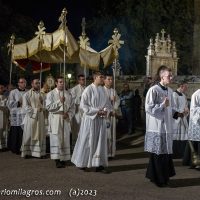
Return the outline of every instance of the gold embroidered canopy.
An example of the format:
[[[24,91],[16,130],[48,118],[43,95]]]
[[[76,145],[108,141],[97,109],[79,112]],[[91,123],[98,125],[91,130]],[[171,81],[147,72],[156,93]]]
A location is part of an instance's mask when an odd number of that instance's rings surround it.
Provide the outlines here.
[[[65,63],[80,63],[80,65],[89,68],[93,70],[99,70],[100,61],[102,60],[105,68],[114,62],[118,55],[117,48],[115,38],[113,38],[113,42],[107,47],[99,52],[96,51],[89,46],[86,42],[83,48],[81,45],[79,45],[71,33],[66,25],[66,21],[64,25],[62,20],[63,16],[61,15],[59,19],[61,23],[60,27],[52,33],[45,33],[45,27],[42,21],[38,26],[38,30],[35,37],[29,41],[25,43],[18,44],[14,44],[12,55],[12,60],[18,63],[22,68],[22,63],[24,63],[23,66],[24,66],[26,62],[43,63],[43,70],[45,70],[45,64],[49,69],[49,64],[58,63],[63,63],[64,47],[66,52],[65,55]],[[35,72],[40,70],[36,68]]]

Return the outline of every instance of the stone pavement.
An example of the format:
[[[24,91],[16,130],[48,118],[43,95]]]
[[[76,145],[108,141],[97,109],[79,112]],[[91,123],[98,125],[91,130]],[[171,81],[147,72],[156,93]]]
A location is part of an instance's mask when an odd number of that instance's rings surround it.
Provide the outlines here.
[[[109,161],[110,174],[105,174],[94,172],[95,171],[87,172],[81,171],[71,164],[67,167],[62,169],[55,168],[55,163],[49,159],[38,159],[34,158],[30,159],[22,159],[19,155],[15,155],[10,152],[0,152],[0,200],[12,199],[16,200],[21,199],[29,199],[33,200],[42,199],[58,200],[75,199],[117,200],[198,200],[200,197],[200,171],[195,170],[181,165],[181,160],[174,160],[177,175],[171,179],[169,187],[163,188],[159,188],[150,182],[145,177],[145,173],[148,160],[148,154],[143,151],[143,136],[139,133],[130,136],[124,135],[118,139],[118,147],[116,159]],[[10,190],[15,190],[22,195],[8,196],[4,194],[9,194]],[[34,192],[28,197],[23,196],[24,192]],[[79,197],[71,196],[70,195],[78,195],[78,188],[79,190]],[[56,193],[61,192],[60,196],[52,193]],[[44,193],[53,194],[50,196]],[[39,191],[43,195],[38,195]]]

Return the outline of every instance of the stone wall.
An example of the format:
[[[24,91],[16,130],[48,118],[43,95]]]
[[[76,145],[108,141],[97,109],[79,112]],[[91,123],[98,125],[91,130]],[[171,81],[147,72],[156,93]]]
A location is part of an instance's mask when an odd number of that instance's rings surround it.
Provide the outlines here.
[[[125,83],[128,83],[131,89],[133,90],[138,89],[140,93],[140,95],[143,99],[143,93],[145,86],[145,76],[124,76],[116,80],[116,89],[118,94],[122,91],[124,82]],[[192,94],[198,89],[200,89],[200,77],[196,76],[176,76],[178,77],[174,77],[174,80],[172,84],[170,84],[170,86],[173,90],[177,89],[177,83],[181,80],[187,80],[188,82],[188,89],[187,94],[186,94],[188,99],[190,99]]]

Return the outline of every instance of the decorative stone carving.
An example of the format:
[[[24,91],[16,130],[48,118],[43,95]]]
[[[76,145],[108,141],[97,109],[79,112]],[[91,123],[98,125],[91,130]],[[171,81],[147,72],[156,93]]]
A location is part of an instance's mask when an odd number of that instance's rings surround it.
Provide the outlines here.
[[[150,42],[148,49],[148,54],[146,57],[146,75],[149,76],[153,76],[156,74],[157,70],[161,65],[165,65],[171,68],[174,75],[177,75],[177,68],[178,60],[177,55],[176,44],[173,40],[172,42],[169,33],[166,38],[165,35],[166,31],[163,29],[161,31],[161,37],[159,33],[157,33],[155,39],[155,43],[151,37]]]

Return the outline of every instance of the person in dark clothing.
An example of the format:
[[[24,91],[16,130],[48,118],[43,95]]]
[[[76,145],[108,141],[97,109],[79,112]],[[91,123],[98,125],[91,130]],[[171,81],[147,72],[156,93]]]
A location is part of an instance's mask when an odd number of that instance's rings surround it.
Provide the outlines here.
[[[141,123],[141,110],[142,100],[139,94],[139,90],[137,89],[135,90],[134,101],[134,114],[135,112],[134,118],[135,124],[140,125]]]
[[[132,90],[130,90],[129,86],[130,85],[126,83],[123,85],[123,89],[124,88],[119,97],[120,97],[120,103],[123,119],[126,123],[128,127],[128,134],[130,135],[135,132],[134,127],[134,122],[133,118],[134,114],[133,111],[134,111],[133,107],[134,103],[133,104],[134,99],[134,95]]]
[[[144,81],[144,86],[143,97],[145,98],[148,91],[151,86],[152,82],[152,77],[146,77]]]

